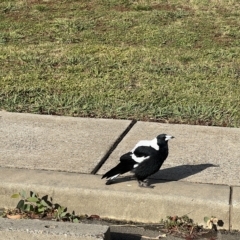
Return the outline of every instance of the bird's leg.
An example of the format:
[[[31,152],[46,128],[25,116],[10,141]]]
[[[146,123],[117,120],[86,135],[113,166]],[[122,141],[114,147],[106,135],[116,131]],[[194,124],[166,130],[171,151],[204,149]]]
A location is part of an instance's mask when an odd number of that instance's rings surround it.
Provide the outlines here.
[[[146,178],[145,180],[141,181],[143,180],[138,180],[139,186],[139,187],[152,188],[154,187],[152,186],[150,186],[148,181]]]

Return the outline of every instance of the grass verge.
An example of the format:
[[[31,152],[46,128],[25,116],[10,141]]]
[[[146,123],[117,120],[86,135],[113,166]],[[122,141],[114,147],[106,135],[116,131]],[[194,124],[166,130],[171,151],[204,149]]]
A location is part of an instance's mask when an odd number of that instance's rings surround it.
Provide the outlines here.
[[[223,1],[182,1],[178,0],[136,1],[124,0],[114,1],[40,0],[2,0],[0,6],[0,108],[8,111],[92,117],[131,119],[166,122],[225,126],[240,127],[240,121],[240,66],[240,15],[239,11],[240,5],[239,0]]]

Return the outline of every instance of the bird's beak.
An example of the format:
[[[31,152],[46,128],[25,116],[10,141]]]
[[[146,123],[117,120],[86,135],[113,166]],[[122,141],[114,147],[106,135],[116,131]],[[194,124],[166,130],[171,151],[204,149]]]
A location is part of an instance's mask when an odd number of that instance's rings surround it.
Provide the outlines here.
[[[165,140],[166,141],[170,140],[170,139],[174,138],[174,136],[166,135]]]

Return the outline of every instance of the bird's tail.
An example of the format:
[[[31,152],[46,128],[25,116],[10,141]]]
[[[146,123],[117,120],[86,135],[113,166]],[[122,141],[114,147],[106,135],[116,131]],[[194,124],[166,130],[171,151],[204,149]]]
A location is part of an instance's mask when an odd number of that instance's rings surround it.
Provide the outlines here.
[[[109,178],[118,174],[122,174],[126,172],[124,169],[124,167],[122,163],[120,162],[118,165],[107,172],[102,176],[102,180],[104,178]]]

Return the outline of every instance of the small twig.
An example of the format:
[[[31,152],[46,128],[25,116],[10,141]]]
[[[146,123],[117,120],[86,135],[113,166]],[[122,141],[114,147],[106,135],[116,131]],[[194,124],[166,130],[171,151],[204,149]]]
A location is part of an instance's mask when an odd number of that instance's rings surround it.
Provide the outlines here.
[[[175,227],[178,233],[181,233],[181,230],[180,232],[177,225],[176,227]]]
[[[156,239],[160,239],[157,237],[155,238],[146,236],[142,236],[142,238],[147,239],[153,239],[151,240]]]
[[[190,235],[192,235],[192,234],[194,227],[193,225],[190,232]]]
[[[164,234],[160,235],[162,234],[158,235],[157,237],[153,237],[143,236],[141,237],[145,239],[150,239],[155,240],[156,238],[156,240],[160,238],[165,238],[166,236],[166,234]]]
[[[145,226],[143,225],[138,225],[124,224],[120,225],[116,224],[117,225],[111,225],[109,226],[118,227],[140,227],[138,228]]]
[[[148,225],[144,224],[140,225],[128,224],[123,224],[121,225],[116,224],[112,225],[109,226],[112,226],[125,227],[123,226],[132,227],[147,227],[156,226],[154,227],[159,226],[165,226],[162,224],[154,224]]]

